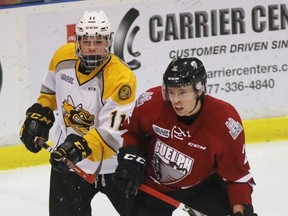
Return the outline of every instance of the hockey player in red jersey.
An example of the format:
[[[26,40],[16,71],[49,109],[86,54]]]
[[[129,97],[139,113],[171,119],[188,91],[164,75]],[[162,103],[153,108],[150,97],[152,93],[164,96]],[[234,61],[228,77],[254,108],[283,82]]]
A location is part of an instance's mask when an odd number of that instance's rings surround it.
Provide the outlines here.
[[[54,122],[53,110],[58,112],[58,120],[55,126],[54,149],[50,160],[52,165],[50,183],[49,216],[91,216],[91,201],[95,194],[102,192],[107,196],[120,215],[126,215],[128,199],[112,185],[112,177],[117,165],[117,157],[116,153],[122,145],[122,139],[121,135],[124,131],[121,124],[134,108],[136,89],[136,77],[129,67],[111,52],[112,38],[112,25],[109,18],[104,11],[85,11],[76,25],[76,42],[63,45],[55,52],[50,62],[49,69],[44,78],[40,94],[36,103],[29,108],[26,113],[26,118],[20,132],[20,138],[29,151],[36,153],[42,149],[34,143],[35,136],[40,136],[43,140],[48,140],[49,131]],[[103,153],[104,158],[97,184],[90,184],[71,171],[62,161],[65,156],[86,172],[92,175],[98,167]]]
[[[137,193],[139,184],[143,183],[209,216],[222,216],[226,215],[241,216],[254,216],[251,197],[254,181],[251,175],[249,164],[246,157],[244,131],[240,117],[234,107],[228,103],[205,94],[207,76],[204,66],[198,58],[177,58],[170,63],[163,76],[163,86],[156,87],[148,90],[138,98],[132,115],[124,122],[124,126],[127,130],[123,135],[124,143],[118,155],[118,166],[114,175],[114,183],[130,198],[135,197],[135,209],[134,216],[171,216],[175,208],[145,193]]]

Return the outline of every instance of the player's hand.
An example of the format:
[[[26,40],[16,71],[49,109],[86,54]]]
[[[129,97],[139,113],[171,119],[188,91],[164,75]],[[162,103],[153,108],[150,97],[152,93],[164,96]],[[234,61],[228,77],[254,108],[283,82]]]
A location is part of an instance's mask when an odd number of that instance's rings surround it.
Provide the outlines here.
[[[92,151],[91,150],[88,146],[88,145],[86,141],[83,137],[73,134],[69,134],[71,135],[68,135],[64,142],[55,149],[51,154],[50,162],[52,166],[55,170],[61,172],[70,170],[69,169],[69,167],[65,164],[63,163],[63,159],[66,158],[76,164],[78,162],[84,159],[90,155]]]
[[[243,214],[239,212],[233,214],[232,216],[258,216],[255,212],[254,214],[253,206],[246,204],[244,204],[244,210]]]
[[[144,158],[143,154],[138,148],[130,146],[126,146],[121,148],[120,149],[117,157],[118,161],[118,165],[114,174],[113,178],[113,182],[116,187],[121,191],[123,191],[128,199],[132,197],[137,195],[139,183],[140,185],[144,179],[146,161]]]
[[[23,143],[24,143],[26,148],[30,151],[34,153],[40,152],[41,148],[41,147],[35,143],[34,144],[34,139],[36,135],[45,141],[47,141],[49,136],[49,131],[53,125],[53,124],[55,120],[53,112],[51,109],[46,107],[44,108],[38,103],[34,103],[31,107],[27,109],[26,114],[26,119],[23,124],[20,131],[20,138]]]

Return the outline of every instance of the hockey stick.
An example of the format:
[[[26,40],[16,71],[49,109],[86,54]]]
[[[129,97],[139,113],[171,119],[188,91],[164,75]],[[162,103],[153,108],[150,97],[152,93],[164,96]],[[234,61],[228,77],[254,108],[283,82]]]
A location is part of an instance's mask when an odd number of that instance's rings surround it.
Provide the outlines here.
[[[103,160],[103,147],[102,150],[101,160],[96,170],[93,174],[89,174],[87,173],[71,161],[65,157],[63,157],[62,162],[65,164],[77,174],[82,178],[91,184],[95,182],[96,181],[101,169]],[[34,142],[46,150],[51,153],[54,151],[53,148],[40,138],[39,137],[35,137]]]
[[[140,184],[139,187],[140,190],[145,192],[150,195],[154,196],[154,197],[159,199],[177,208],[187,212],[189,215],[196,216],[208,216],[204,214],[203,214],[181,202],[158,191],[146,185],[142,184]]]

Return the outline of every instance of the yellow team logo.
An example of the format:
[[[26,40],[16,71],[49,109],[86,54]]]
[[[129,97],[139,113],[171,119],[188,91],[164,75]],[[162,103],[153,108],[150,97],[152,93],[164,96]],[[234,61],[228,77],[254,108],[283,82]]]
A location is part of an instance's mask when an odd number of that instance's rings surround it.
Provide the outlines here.
[[[123,85],[119,90],[119,97],[121,100],[125,100],[129,98],[131,95],[131,87],[128,85]]]
[[[82,135],[86,134],[89,130],[92,125],[94,124],[95,116],[91,114],[83,108],[82,104],[77,104],[79,105],[75,106],[71,96],[69,95],[66,100],[63,101],[62,106],[63,112],[63,116],[66,127],[71,127],[78,133]]]

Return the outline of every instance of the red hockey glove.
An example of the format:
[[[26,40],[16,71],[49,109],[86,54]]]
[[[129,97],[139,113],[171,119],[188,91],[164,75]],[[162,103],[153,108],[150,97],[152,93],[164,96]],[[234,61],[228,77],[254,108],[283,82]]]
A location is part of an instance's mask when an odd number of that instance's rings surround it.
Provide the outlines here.
[[[26,114],[26,119],[21,127],[20,136],[21,141],[24,143],[26,148],[30,151],[34,153],[38,153],[41,149],[41,147],[33,142],[36,135],[40,137],[44,140],[47,141],[49,136],[49,131],[53,125],[53,124],[55,120],[53,112],[51,109],[46,107],[44,108],[38,103],[34,103],[31,107],[27,109]]]
[[[61,172],[70,170],[69,169],[69,167],[62,162],[62,161],[64,157],[76,164],[78,162],[89,156],[92,152],[88,145],[86,141],[83,137],[73,134],[69,134],[71,135],[68,135],[64,142],[55,149],[51,154],[50,162],[52,166],[55,170]]]
[[[255,213],[254,212],[253,207],[252,205],[244,204],[244,213],[242,214],[239,212],[233,214],[232,216],[259,216]]]
[[[120,147],[119,152],[117,158],[119,163],[114,174],[113,178],[113,182],[116,187],[121,191],[123,191],[128,199],[132,197],[137,195],[139,183],[140,185],[144,179],[146,161],[142,152],[142,151],[135,147],[130,146],[126,146],[121,148]]]

